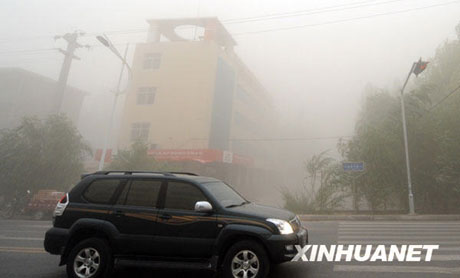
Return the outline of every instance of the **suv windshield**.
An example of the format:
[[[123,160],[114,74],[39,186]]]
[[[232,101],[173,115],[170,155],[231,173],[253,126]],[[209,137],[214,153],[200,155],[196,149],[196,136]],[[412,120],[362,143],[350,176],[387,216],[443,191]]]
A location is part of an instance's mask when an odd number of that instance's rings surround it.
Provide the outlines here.
[[[241,205],[245,204],[249,202],[242,197],[232,188],[228,185],[223,182],[210,182],[203,184],[222,206],[227,207],[232,207]]]

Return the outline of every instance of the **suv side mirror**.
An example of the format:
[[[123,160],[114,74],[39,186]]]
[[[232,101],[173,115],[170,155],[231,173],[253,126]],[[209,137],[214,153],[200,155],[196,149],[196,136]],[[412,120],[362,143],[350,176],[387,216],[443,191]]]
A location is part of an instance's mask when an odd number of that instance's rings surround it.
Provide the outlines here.
[[[213,210],[212,206],[209,202],[205,201],[197,201],[195,205],[195,211],[198,212],[211,212]]]

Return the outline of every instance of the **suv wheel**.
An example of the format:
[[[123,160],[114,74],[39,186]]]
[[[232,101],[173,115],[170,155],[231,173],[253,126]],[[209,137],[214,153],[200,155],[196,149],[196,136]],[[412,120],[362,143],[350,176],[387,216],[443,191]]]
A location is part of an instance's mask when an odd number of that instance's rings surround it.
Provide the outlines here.
[[[112,257],[110,249],[107,242],[105,240],[97,238],[89,238],[78,243],[71,251],[68,258],[66,270],[67,270],[68,277],[77,278],[93,278],[108,277],[112,266]]]
[[[240,241],[230,247],[225,257],[222,271],[223,277],[228,278],[265,278],[269,271],[269,260],[263,247],[256,242],[248,240],[249,241]]]

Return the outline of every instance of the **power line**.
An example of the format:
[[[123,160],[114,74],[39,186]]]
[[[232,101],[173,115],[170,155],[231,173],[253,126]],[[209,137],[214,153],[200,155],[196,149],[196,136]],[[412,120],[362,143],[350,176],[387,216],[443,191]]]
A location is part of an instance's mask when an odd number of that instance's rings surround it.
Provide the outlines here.
[[[291,17],[319,14],[323,13],[341,11],[350,9],[354,9],[362,7],[375,6],[396,2],[407,1],[409,0],[393,0],[381,2],[373,3],[368,2],[376,2],[375,1],[367,1],[344,4],[340,5],[336,5],[314,9],[296,11],[292,12],[280,13],[274,13],[262,16],[255,16],[251,17],[237,18],[222,20],[222,23],[229,24],[237,24],[249,22],[269,20]],[[138,29],[124,30],[112,31],[104,32],[107,34],[117,35],[124,34],[128,34],[146,32],[146,28],[142,29]],[[191,29],[196,27],[190,26],[185,26],[183,27],[179,26],[178,29]],[[86,35],[98,35],[95,33],[91,34]],[[351,5],[355,6],[347,7]]]
[[[46,39],[51,39],[54,37],[50,35],[42,35],[40,36],[22,37],[11,38],[1,39],[0,38],[0,43],[8,43],[12,41],[27,41],[31,40]]]
[[[395,2],[408,1],[406,0],[392,0],[374,3],[365,2],[367,1],[332,6],[316,9],[285,13],[276,13],[264,16],[258,16],[242,18],[237,18],[225,20],[222,20],[222,23],[231,24],[235,24],[255,21],[270,20],[282,18],[316,14],[340,11],[362,7],[367,7],[381,5]],[[459,1],[446,2],[448,3],[435,4],[423,7],[413,8],[397,11],[352,18],[348,19],[332,21],[320,23],[295,26],[278,28],[256,31],[231,34],[236,36],[241,35],[262,33],[266,32],[277,31],[317,26],[326,25],[335,23],[352,21],[380,16],[396,14],[442,6],[458,3]],[[124,31],[123,30],[113,31],[109,31],[105,33],[109,34],[117,35],[124,34],[146,32],[146,29],[133,29]],[[181,28],[195,28],[193,27],[187,26]],[[356,5],[351,7],[345,7],[343,6]]]
[[[364,1],[344,4],[338,5],[334,5],[313,9],[294,11],[293,12],[277,13],[268,14],[268,15],[237,18],[222,20],[223,23],[232,24],[236,24],[255,21],[271,20],[275,19],[308,15],[316,14],[354,9],[362,7],[375,6],[404,1],[409,1],[407,0],[393,0],[374,3],[377,1],[375,0],[371,1]],[[113,35],[120,34],[125,34],[145,32],[147,31],[144,29],[130,29],[132,30],[127,30],[109,31],[104,33]],[[28,40],[50,38],[53,36],[34,36],[36,37],[24,38],[20,38],[16,40]],[[0,43],[3,43],[11,41],[11,39],[1,39]],[[100,33],[87,33],[86,36],[98,35]],[[183,27],[186,28],[196,28],[194,27]]]
[[[268,29],[264,30],[244,32],[240,33],[233,33],[232,36],[246,35],[264,33],[270,32],[287,30],[296,29],[308,27],[313,27],[353,21],[383,16],[405,13],[437,7],[445,6],[453,4],[458,4],[460,1],[453,1],[449,2],[408,9],[365,16],[351,18],[318,23],[309,24],[286,27]],[[115,35],[146,32],[146,29],[133,29],[129,30],[110,31],[104,33],[108,34]],[[246,18],[239,19],[227,20],[221,21],[228,24],[237,23],[242,23],[250,19],[250,17]],[[375,3],[373,5],[387,4],[392,2],[405,1],[403,0],[393,0],[390,1]],[[312,14],[317,13],[322,13],[330,11],[339,11],[336,9],[334,10],[320,11],[314,12],[314,10],[308,11]],[[286,17],[282,14],[276,15],[280,17]],[[251,17],[255,20],[262,17]],[[345,8],[347,9],[359,7],[357,6]],[[276,19],[277,18],[271,17],[266,20]],[[361,5],[362,6],[373,6],[368,4],[366,5]],[[91,34],[86,35],[95,35],[96,33]],[[195,28],[193,27],[185,27],[188,28]],[[364,1],[359,3],[365,3]]]
[[[457,86],[457,87],[452,90],[440,100],[433,105],[428,109],[425,109],[426,112],[415,119],[418,120],[425,117],[426,116],[451,96],[459,90],[460,90],[460,85]]]
[[[371,15],[351,18],[331,21],[321,23],[311,24],[300,25],[288,27],[276,28],[256,31],[252,31],[232,34],[233,36],[244,35],[257,34],[278,31],[280,31],[296,29],[308,27],[313,27],[332,24],[340,23],[372,18],[377,17],[397,14],[406,13],[414,11],[427,9],[437,7],[460,3],[460,1],[453,1],[440,4],[435,4],[421,7],[402,10]]]
[[[327,140],[345,138],[350,138],[354,137],[350,135],[346,135],[344,136],[339,136],[319,137],[303,137],[273,138],[230,138],[229,141],[254,141],[258,142],[263,141],[304,141],[323,140]],[[205,140],[205,138],[202,139]]]
[[[2,54],[13,54],[17,53],[24,54],[34,54],[43,52],[54,51],[58,50],[58,48],[44,48],[42,49],[28,49],[20,50],[4,51],[0,52],[0,56]]]
[[[230,24],[234,24],[250,22],[258,21],[271,20],[289,17],[289,18],[294,17],[324,13],[341,11],[365,7],[375,6],[393,3],[396,2],[407,1],[409,0],[392,0],[374,3],[372,3],[376,1],[368,1],[351,3],[320,8],[316,9],[312,9],[293,12],[283,13],[274,13],[269,15],[249,17],[245,18],[238,18],[226,20],[221,21],[224,23]]]
[[[450,92],[439,101],[436,103],[430,108],[429,108],[427,113],[429,113],[451,96],[455,93],[460,89],[460,85],[459,85]]]
[[[47,52],[53,53],[58,53],[59,49],[60,48],[45,48],[41,49],[28,49],[20,50],[2,51],[1,50],[0,55],[5,54],[32,54],[30,55],[39,54],[43,54]],[[103,45],[95,44],[93,45],[85,45],[85,47],[94,48],[103,47]],[[116,43],[113,45],[126,45],[126,43],[124,42],[122,43]],[[140,42],[133,42],[136,43],[142,43]]]
[[[247,35],[264,33],[296,29],[309,27],[313,27],[340,23],[372,18],[377,17],[405,13],[437,7],[445,6],[453,4],[458,4],[460,1],[452,1],[449,2],[414,8],[402,10],[371,15],[337,20],[319,23],[300,25],[262,30],[237,33],[231,34],[234,36]],[[146,29],[133,29],[127,30],[109,31],[104,33],[114,35],[120,34],[124,34],[146,32]],[[0,54],[6,54],[24,52],[31,52],[34,54],[39,54],[33,51],[44,51],[57,50],[54,48],[51,49],[35,49],[14,51],[10,51],[0,52]],[[401,1],[403,0],[395,0],[389,1],[376,3],[373,5],[380,4]],[[83,36],[94,36],[100,33],[88,33]]]
[[[252,141],[259,142],[264,141],[268,142],[273,141],[304,141],[325,140],[329,140],[345,138],[351,138],[354,136],[349,135],[345,135],[343,136],[339,136],[319,137],[295,137],[275,138],[231,138],[227,140],[230,141]],[[208,140],[208,138],[193,138],[190,140]]]

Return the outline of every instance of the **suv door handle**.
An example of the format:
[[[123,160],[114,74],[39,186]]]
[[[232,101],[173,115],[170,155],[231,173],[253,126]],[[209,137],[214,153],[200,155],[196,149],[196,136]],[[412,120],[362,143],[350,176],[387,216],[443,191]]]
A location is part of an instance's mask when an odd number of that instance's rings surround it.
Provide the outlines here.
[[[124,216],[125,214],[123,211],[119,210],[115,210],[114,213],[115,216],[118,217]]]
[[[172,218],[172,216],[168,214],[161,214],[159,217],[159,218],[164,220],[168,220]]]

